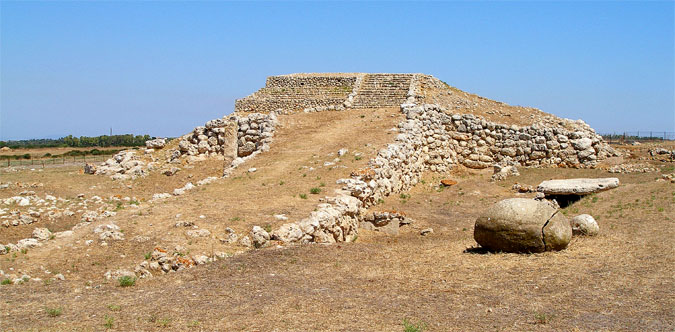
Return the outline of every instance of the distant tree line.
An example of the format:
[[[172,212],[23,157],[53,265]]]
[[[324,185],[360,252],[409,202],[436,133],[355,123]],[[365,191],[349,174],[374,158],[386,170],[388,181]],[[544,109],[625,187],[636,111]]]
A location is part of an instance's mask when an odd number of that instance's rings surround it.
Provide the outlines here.
[[[84,136],[76,137],[70,135],[57,139],[40,139],[18,140],[0,141],[0,148],[7,146],[13,149],[18,148],[33,148],[56,147],[111,147],[122,146],[126,147],[139,146],[144,146],[146,141],[153,138],[148,135],[137,135],[127,134],[125,135],[104,135],[93,137]]]

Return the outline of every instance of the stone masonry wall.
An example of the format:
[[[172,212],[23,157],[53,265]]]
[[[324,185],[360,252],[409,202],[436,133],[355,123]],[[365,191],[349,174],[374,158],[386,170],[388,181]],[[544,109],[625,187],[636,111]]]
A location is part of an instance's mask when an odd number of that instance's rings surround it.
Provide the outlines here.
[[[305,76],[282,75],[280,76],[271,76],[266,79],[266,88],[278,87],[282,88],[299,87],[341,87],[346,86],[353,87],[356,80],[357,76]]]
[[[324,242],[351,241],[357,234],[357,224],[364,216],[365,209],[390,194],[405,191],[417,184],[423,172],[428,170],[442,173],[457,164],[472,168],[486,168],[496,164],[513,164],[529,166],[568,167],[593,167],[598,160],[616,154],[588,125],[579,121],[565,124],[576,130],[569,130],[559,126],[543,126],[535,125],[523,127],[496,124],[469,114],[452,114],[435,104],[416,105],[412,104],[402,104],[401,109],[407,119],[399,124],[396,142],[379,151],[377,156],[370,161],[368,167],[354,171],[349,178],[337,180],[339,184],[344,184],[343,193],[329,199],[333,204],[323,204],[307,218],[297,223],[286,224],[274,232],[274,237],[285,242]]]
[[[192,132],[182,137],[178,145],[178,149],[172,152],[172,159],[176,159],[182,156],[206,156],[221,155],[232,160],[238,157],[246,157],[258,151],[268,150],[277,121],[276,113],[272,112],[268,114],[252,113],[245,116],[235,115],[209,121],[203,126],[196,127]]]
[[[295,111],[307,108],[327,108],[342,105],[353,91],[358,77],[354,76],[304,76],[284,75],[267,77],[266,87],[244,98],[235,101],[235,112],[260,112],[265,113],[281,109],[285,111]]]
[[[351,178],[339,180],[352,195],[358,198],[367,206],[392,193],[406,190],[417,183],[422,172],[426,170],[441,172],[447,171],[454,165],[461,165],[471,168],[488,168],[495,164],[512,164],[525,166],[570,167],[595,167],[597,160],[615,155],[615,151],[600,138],[589,126],[582,122],[575,122],[576,130],[572,131],[559,127],[540,127],[536,125],[524,127],[502,125],[486,121],[469,114],[462,115],[449,113],[437,105],[429,104],[423,105],[405,104],[400,107],[407,118],[399,126],[399,133],[396,138],[396,142],[378,152],[378,156],[371,161],[368,168],[354,172]]]

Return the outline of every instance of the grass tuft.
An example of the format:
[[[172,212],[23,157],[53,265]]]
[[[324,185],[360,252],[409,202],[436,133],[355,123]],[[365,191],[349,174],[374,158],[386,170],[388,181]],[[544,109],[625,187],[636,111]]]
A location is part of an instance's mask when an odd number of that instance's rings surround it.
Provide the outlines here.
[[[127,287],[134,286],[136,281],[136,277],[128,276],[123,276],[118,278],[118,282],[120,287]]]
[[[45,308],[45,312],[51,317],[57,317],[61,315],[63,311],[64,310],[60,307],[56,307],[58,308]]]
[[[114,324],[114,317],[111,317],[106,315],[104,319],[105,319],[105,323],[103,325],[106,329],[110,329],[113,328]]]
[[[413,323],[406,318],[406,319],[403,320],[404,332],[421,332],[425,330],[426,328],[426,324],[422,322]]]

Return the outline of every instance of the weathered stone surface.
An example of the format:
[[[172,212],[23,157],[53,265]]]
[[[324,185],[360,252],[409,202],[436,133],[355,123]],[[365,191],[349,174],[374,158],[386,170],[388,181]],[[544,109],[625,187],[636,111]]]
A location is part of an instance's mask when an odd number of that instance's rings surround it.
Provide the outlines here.
[[[166,139],[164,138],[156,138],[158,139],[150,140],[146,141],[145,143],[147,148],[150,149],[161,149],[165,147],[166,143]]]
[[[97,169],[95,165],[88,163],[86,163],[84,167],[84,173],[87,174],[95,174]]]
[[[474,232],[474,238],[481,246],[491,250],[510,252],[540,252],[552,250],[561,250],[566,248],[572,237],[572,229],[567,219],[555,209],[545,203],[530,199],[514,198],[500,201],[491,207],[476,220]]]
[[[249,235],[254,246],[254,247],[259,248],[263,246],[270,240],[270,236],[267,231],[266,231],[262,228],[258,226],[254,226],[251,231]]]
[[[272,237],[274,239],[276,239],[286,243],[299,241],[304,235],[302,231],[298,225],[294,223],[289,223],[283,225],[278,229],[273,232]]]
[[[585,214],[580,215],[576,216],[570,220],[570,224],[575,235],[583,235],[594,236],[599,233],[599,226],[596,221],[591,215]]]
[[[599,178],[595,179],[587,178],[578,178],[576,179],[564,179],[543,181],[537,188],[537,191],[542,192],[547,195],[585,195],[615,188],[619,186],[619,178]]]
[[[207,237],[211,235],[210,231],[209,231],[205,229],[199,229],[195,230],[190,230],[186,231],[186,235],[191,238]]]
[[[492,181],[502,181],[509,177],[514,176],[520,176],[520,174],[516,166],[512,165],[494,165],[493,168],[493,174],[491,178]]]
[[[38,240],[39,241],[43,241],[48,240],[51,236],[52,234],[53,233],[46,228],[35,228],[32,233],[32,237]]]
[[[441,180],[441,185],[446,186],[451,186],[457,184],[457,181],[449,179],[445,179]]]

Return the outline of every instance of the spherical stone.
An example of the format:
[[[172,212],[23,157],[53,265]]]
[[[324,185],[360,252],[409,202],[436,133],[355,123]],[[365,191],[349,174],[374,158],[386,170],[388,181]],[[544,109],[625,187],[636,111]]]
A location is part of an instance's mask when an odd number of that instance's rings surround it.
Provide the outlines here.
[[[474,239],[482,246],[491,250],[510,252],[540,252],[554,250],[561,250],[567,247],[572,237],[572,229],[567,219],[555,209],[546,203],[530,199],[514,198],[500,201],[492,206],[480,217],[475,222]]]

